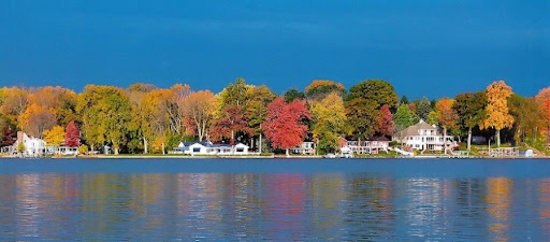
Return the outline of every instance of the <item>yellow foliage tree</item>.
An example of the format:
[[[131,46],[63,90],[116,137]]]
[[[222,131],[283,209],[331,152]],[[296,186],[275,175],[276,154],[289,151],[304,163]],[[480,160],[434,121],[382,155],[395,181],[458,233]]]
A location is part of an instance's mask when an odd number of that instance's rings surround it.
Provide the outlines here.
[[[216,100],[214,95],[211,91],[205,90],[207,91],[200,91],[191,93],[184,102],[185,111],[186,117],[190,118],[193,122],[197,130],[197,134],[201,142],[205,136],[207,132],[207,128],[210,124],[210,122],[213,118],[214,112],[216,109]]]
[[[62,145],[64,141],[65,134],[65,130],[64,127],[60,126],[54,126],[52,129],[44,131],[44,142],[45,140],[47,146],[54,146],[54,149]]]
[[[316,117],[314,126],[312,131],[314,139],[316,139],[319,143],[319,148],[325,152],[334,152],[338,147],[338,138],[348,134],[350,130],[348,124],[343,101],[341,97],[336,92],[332,92],[322,100],[318,102],[314,102],[311,109],[313,116]]]
[[[500,130],[512,127],[514,120],[513,116],[509,112],[507,100],[512,94],[512,89],[503,80],[496,82],[496,81],[491,84],[487,87],[487,97],[488,103],[486,107],[486,112],[487,114],[486,119],[481,122],[480,127],[482,129],[494,128],[496,133],[496,138],[497,146],[500,147],[501,140],[500,139]]]

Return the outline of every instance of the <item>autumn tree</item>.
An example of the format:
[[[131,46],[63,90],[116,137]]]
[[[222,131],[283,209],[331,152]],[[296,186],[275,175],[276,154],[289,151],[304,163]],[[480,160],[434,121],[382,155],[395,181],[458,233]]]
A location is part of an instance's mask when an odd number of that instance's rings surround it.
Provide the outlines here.
[[[35,89],[37,90],[32,89],[29,96],[28,101],[29,106],[34,104],[45,107],[47,109],[52,110],[56,117],[56,123],[63,126],[67,125],[71,121],[79,120],[80,117],[77,115],[75,110],[77,101],[77,94],[73,91],[69,89],[58,86],[54,87],[50,86],[46,86]]]
[[[467,130],[467,148],[469,152],[471,150],[472,130],[481,123],[485,116],[485,108],[487,104],[487,99],[486,94],[484,91],[473,93],[471,92],[459,94],[455,97],[455,102],[453,108],[457,114],[457,124],[460,129]]]
[[[345,99],[345,106],[349,122],[353,124],[353,129],[352,133],[356,138],[367,137],[372,137],[379,128],[379,110],[381,106],[386,105],[393,109],[397,103],[398,99],[397,95],[394,90],[392,85],[382,80],[366,80],[368,81],[363,81],[351,87],[349,92]]]
[[[446,154],[448,149],[447,144],[447,130],[452,128],[456,128],[456,121],[458,118],[457,114],[453,107],[455,100],[447,98],[443,98],[437,101],[435,106],[435,110],[438,114],[439,120],[439,124],[443,129],[444,152]]]
[[[199,141],[202,141],[206,134],[207,134],[207,130],[213,117],[216,106],[215,107],[216,102],[214,94],[211,91],[208,90],[204,91],[195,92],[191,93],[184,102],[185,115],[191,119],[194,124],[196,128]]]
[[[8,122],[15,124],[20,124],[18,119],[20,116],[27,108],[29,93],[25,88],[13,87],[9,88],[5,87],[0,89],[2,94],[0,102],[0,111],[5,117],[5,118],[9,120]]]
[[[289,153],[289,149],[302,143],[307,133],[308,129],[307,125],[303,124],[305,119],[310,119],[311,117],[305,105],[305,100],[296,99],[287,105],[282,97],[278,97],[273,102],[268,105],[268,114],[266,120],[262,125],[266,137],[272,144],[273,148],[285,149],[288,157]]]
[[[389,105],[385,104],[380,109],[379,124],[379,128],[378,132],[382,135],[387,136],[391,136],[394,134],[395,130],[395,125],[393,119],[393,115],[390,110]]]
[[[147,109],[149,108],[143,100],[146,95],[151,92],[158,89],[157,87],[151,84],[139,83],[135,83],[126,88],[125,91],[130,100],[131,110],[131,120],[128,125],[129,133],[128,147],[132,152],[136,152],[138,150],[143,150],[143,153],[148,153],[148,137],[150,137],[144,133],[149,131],[146,126],[146,123],[150,117],[150,113],[147,113]]]
[[[213,141],[218,141],[224,138],[229,139],[230,144],[234,145],[236,140],[241,140],[242,136],[246,136],[252,134],[254,130],[248,126],[249,121],[247,116],[245,115],[244,108],[238,105],[232,105],[226,107],[222,112],[220,117],[214,120],[213,124],[211,128],[211,132],[210,136]]]
[[[250,94],[249,95],[250,98],[246,106],[246,113],[248,117],[249,123],[249,127],[254,130],[254,135],[258,135],[258,144],[259,152],[262,153],[262,128],[261,124],[265,121],[268,113],[268,104],[272,102],[277,96],[267,86],[263,85],[261,86],[255,86],[249,89]]]
[[[334,92],[338,95],[342,97],[344,96],[346,90],[343,84],[339,83],[329,80],[315,80],[305,88],[305,93],[308,99],[309,100],[318,101],[322,100],[326,97],[331,93]]]
[[[312,129],[313,136],[318,142],[319,149],[326,153],[335,151],[338,147],[338,138],[347,135],[350,129],[348,124],[342,97],[336,92],[332,92],[319,102],[313,102],[311,110],[315,120],[313,130]]]
[[[229,142],[233,145],[236,140],[242,141],[254,133],[253,129],[249,127],[249,117],[246,112],[246,107],[249,100],[250,90],[254,86],[247,85],[243,78],[238,78],[235,83],[231,83],[218,94],[218,109],[215,114],[215,118],[212,123],[210,138],[215,141],[223,139],[229,139]]]
[[[10,127],[5,127],[3,130],[0,142],[0,147],[11,146],[16,142],[17,138],[17,133]]]
[[[535,100],[537,103],[541,111],[544,122],[541,128],[541,132],[546,133],[547,143],[549,143],[550,145],[550,86],[539,91],[539,93],[535,96]]]
[[[35,104],[31,104],[19,117],[19,127],[28,134],[34,137],[41,138],[43,137],[43,133],[44,131],[52,128],[56,123],[56,119],[55,112],[51,109]]]
[[[510,86],[506,85],[504,81],[495,81],[487,87],[486,92],[488,103],[486,107],[486,118],[481,122],[480,127],[482,129],[495,128],[497,146],[500,147],[501,140],[500,137],[500,131],[505,128],[511,128],[514,122],[514,118],[510,115],[507,103],[507,99],[512,95],[512,90]]]
[[[53,146],[56,153],[57,153],[57,147],[61,146],[63,144],[64,140],[65,133],[65,129],[61,126],[55,125],[57,126],[55,126],[49,130],[45,130],[44,133],[44,140],[48,146]]]
[[[142,112],[139,116],[135,117],[133,123],[137,124],[140,130],[139,134],[143,141],[144,149],[144,153],[149,153],[149,143],[154,140],[156,141],[157,145],[160,144],[160,151],[164,153],[166,144],[165,143],[166,139],[164,136],[169,132],[176,133],[181,126],[175,122],[183,122],[183,115],[180,117],[177,104],[174,100],[174,93],[168,89],[158,89],[150,92],[143,96],[139,105]]]
[[[189,85],[176,84],[169,89],[171,94],[168,100],[165,104],[169,119],[170,128],[172,132],[178,135],[183,135],[186,129],[184,120],[185,118],[185,108],[183,107],[183,103],[187,97],[191,94],[191,90]]]
[[[64,144],[69,147],[78,147],[80,144],[80,132],[77,126],[74,121],[70,121],[66,128],[66,132],[64,138]]]
[[[102,145],[107,143],[111,144],[115,154],[118,154],[120,149],[127,142],[126,137],[128,130],[128,125],[131,118],[130,102],[128,97],[122,89],[111,86],[105,86],[87,85],[78,100],[77,110],[82,116],[83,133],[86,140],[91,147],[92,153],[94,145]]]

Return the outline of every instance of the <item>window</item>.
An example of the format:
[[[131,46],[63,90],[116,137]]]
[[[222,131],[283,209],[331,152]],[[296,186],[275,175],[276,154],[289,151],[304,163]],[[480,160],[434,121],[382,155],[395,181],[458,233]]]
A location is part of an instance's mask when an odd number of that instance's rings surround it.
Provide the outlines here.
[[[236,152],[240,153],[244,152],[244,148],[240,147],[238,147],[237,149],[236,147]]]
[[[193,149],[193,153],[200,153],[200,149],[201,151],[200,147],[194,147]]]

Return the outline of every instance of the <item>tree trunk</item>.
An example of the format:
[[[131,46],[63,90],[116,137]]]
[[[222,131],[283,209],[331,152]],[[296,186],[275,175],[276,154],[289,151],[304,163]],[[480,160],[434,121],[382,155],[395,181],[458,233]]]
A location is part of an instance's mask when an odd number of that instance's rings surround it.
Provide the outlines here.
[[[146,138],[144,137],[143,136],[144,148],[144,154],[148,154],[148,142]]]
[[[471,146],[472,134],[472,130],[471,126],[468,130],[467,150],[470,151],[471,151]]]
[[[286,150],[286,156],[289,157],[290,156],[288,147]]]
[[[259,145],[259,154],[262,154],[262,134],[260,131],[259,138],[259,143],[258,141]]]
[[[165,151],[164,142],[162,142],[161,146],[162,150],[162,154],[165,155]]]
[[[500,148],[500,141],[501,143],[500,138],[500,129],[497,129],[496,132],[496,137],[497,147]]]

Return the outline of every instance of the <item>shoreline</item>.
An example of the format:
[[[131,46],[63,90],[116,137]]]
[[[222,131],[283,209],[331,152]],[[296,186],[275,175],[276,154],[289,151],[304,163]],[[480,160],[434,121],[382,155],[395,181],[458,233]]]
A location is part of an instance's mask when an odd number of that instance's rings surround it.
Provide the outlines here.
[[[57,157],[53,156],[49,157],[27,157],[5,156],[0,156],[0,158],[11,159],[549,159],[550,156],[545,156],[539,155],[531,157],[523,157],[503,156],[499,157],[483,156],[460,156],[438,155],[399,156],[358,156],[350,158],[343,158],[339,157],[333,158],[328,158],[318,155],[297,156],[275,155],[267,155],[263,156],[255,155],[234,155],[236,156],[228,155],[223,156],[211,155],[192,156],[186,155],[111,155],[83,155],[79,156],[61,156]]]

